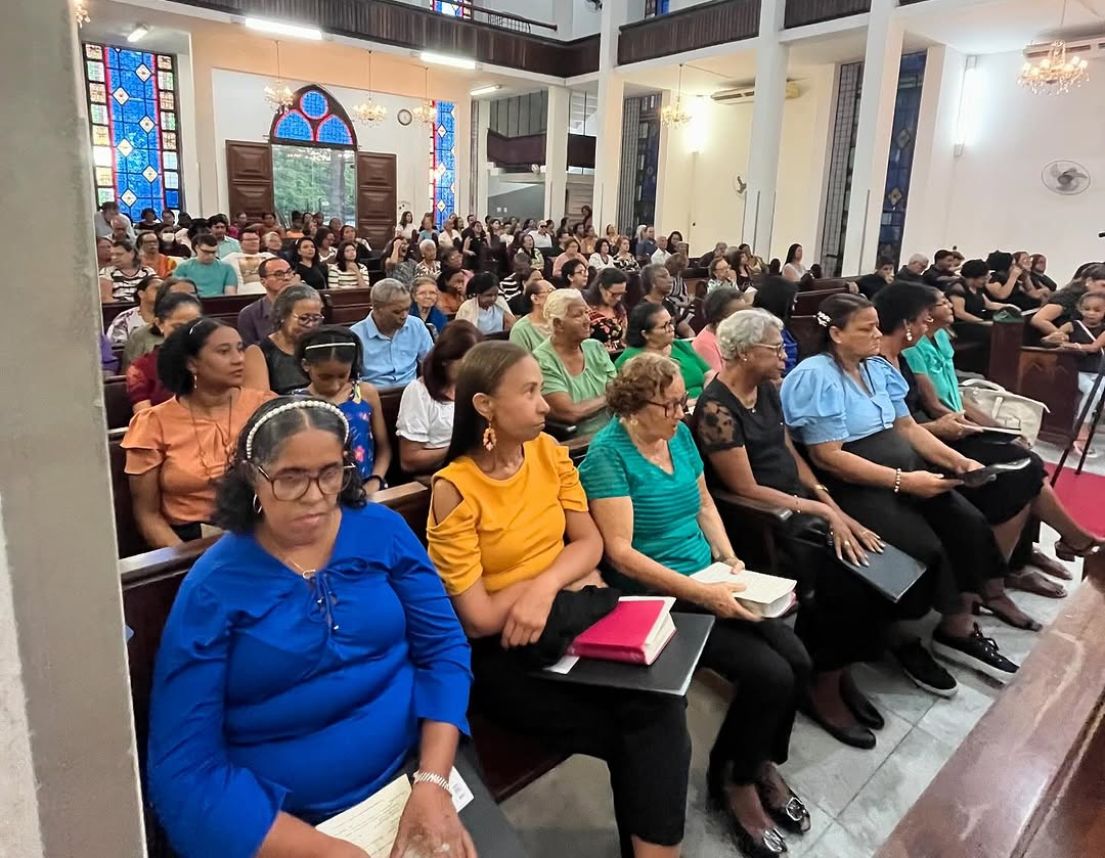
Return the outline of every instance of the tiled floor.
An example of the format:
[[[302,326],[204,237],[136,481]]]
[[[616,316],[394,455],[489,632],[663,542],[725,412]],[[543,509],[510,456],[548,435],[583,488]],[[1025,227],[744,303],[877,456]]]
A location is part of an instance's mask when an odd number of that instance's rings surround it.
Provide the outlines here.
[[[877,704],[887,721],[874,750],[864,752],[841,745],[801,715],[792,740],[790,760],[783,768],[784,776],[811,809],[812,829],[805,836],[788,836],[789,855],[799,858],[865,858],[871,856],[999,694],[1000,686],[970,671],[952,667],[961,688],[952,700],[938,699],[915,687],[889,662],[858,666],[854,672],[858,682]],[[576,756],[504,804],[505,812],[521,834],[533,858],[618,858],[607,772],[601,763]],[[704,793],[706,754],[726,706],[716,690],[696,681],[690,690],[688,716],[694,743],[688,822],[683,854],[689,858],[708,858],[737,854],[720,821],[706,811]],[[1038,634],[1014,630],[989,617],[979,621],[985,633],[997,639],[1004,653],[1019,663],[1028,654]],[[1017,592],[1013,595],[1020,607],[1046,625],[1057,616],[1064,602]],[[1049,549],[1055,534],[1044,534],[1045,547]]]

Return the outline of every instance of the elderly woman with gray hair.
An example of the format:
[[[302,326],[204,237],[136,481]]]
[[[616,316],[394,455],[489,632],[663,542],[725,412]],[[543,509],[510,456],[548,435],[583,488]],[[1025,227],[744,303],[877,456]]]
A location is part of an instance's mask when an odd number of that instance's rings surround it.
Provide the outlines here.
[[[575,289],[559,289],[552,292],[545,301],[544,316],[550,330],[549,338],[532,350],[543,375],[542,394],[549,405],[551,418],[559,422],[577,425],[580,435],[589,435],[603,427],[612,417],[606,402],[606,385],[617,374],[603,343],[591,338],[590,309],[582,293]]]
[[[849,614],[836,610],[841,601],[868,599],[861,582],[836,561],[866,562],[866,552],[883,550],[879,537],[843,512],[795,449],[784,423],[778,387],[785,363],[781,320],[763,309],[738,311],[717,325],[717,345],[723,361],[722,369],[698,399],[691,426],[704,462],[707,485],[750,500],[792,510],[792,516],[774,524],[784,572],[800,579],[799,596],[803,604],[795,629],[813,658],[815,673],[810,701],[816,721],[831,725],[831,733],[850,745],[872,748],[876,739],[868,726],[881,726],[881,718],[857,687],[846,670],[852,659],[841,648],[827,644],[836,638],[841,619]],[[810,598],[816,586],[816,603]],[[751,544],[738,549],[754,550]]]
[[[424,239],[418,243],[420,259],[415,266],[415,276],[424,275],[438,277],[441,272],[441,264],[438,259],[438,243],[431,239]]]
[[[286,395],[307,385],[309,380],[295,357],[296,347],[302,336],[314,329],[323,321],[322,300],[317,290],[305,283],[286,287],[275,299],[271,315],[273,332],[256,344],[245,349],[245,387],[263,390],[270,389],[279,395]]]
[[[360,380],[381,387],[406,385],[417,377],[420,363],[433,346],[433,341],[422,318],[410,314],[412,300],[410,291],[404,284],[392,278],[385,278],[374,285],[370,293],[372,309],[366,318],[352,325],[351,329],[361,341],[363,350],[363,371]]]

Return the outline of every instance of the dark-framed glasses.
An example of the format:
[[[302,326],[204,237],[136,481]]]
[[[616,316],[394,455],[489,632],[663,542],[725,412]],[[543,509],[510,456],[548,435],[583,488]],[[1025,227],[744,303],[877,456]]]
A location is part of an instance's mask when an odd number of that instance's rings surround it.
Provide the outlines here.
[[[312,314],[293,314],[293,317],[299,322],[305,325],[315,325],[319,324],[324,320],[324,316],[321,314],[314,313]]]
[[[664,402],[649,401],[647,403],[663,409],[666,417],[672,417],[686,413],[687,408],[690,398],[688,394],[684,394],[679,400]]]
[[[333,496],[339,494],[354,475],[355,466],[350,464],[333,464],[314,474],[301,471],[290,471],[271,476],[259,465],[254,466],[258,473],[270,483],[275,499],[279,501],[296,501],[305,496],[313,482],[324,496]]]

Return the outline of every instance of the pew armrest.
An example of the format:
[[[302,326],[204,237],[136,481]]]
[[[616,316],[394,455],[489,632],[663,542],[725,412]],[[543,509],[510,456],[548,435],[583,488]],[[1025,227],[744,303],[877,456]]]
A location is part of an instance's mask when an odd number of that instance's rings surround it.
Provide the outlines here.
[[[575,436],[578,431],[578,426],[574,424],[569,424],[547,419],[545,426],[545,431],[559,441],[565,441]]]
[[[793,510],[783,507],[743,497],[725,490],[715,489],[710,492],[717,503],[737,508],[744,512],[751,513],[757,516],[774,520],[780,522],[786,522],[793,514]]]
[[[167,572],[177,572],[188,569],[219,537],[215,535],[199,539],[187,541],[175,546],[153,550],[120,559],[118,565],[123,587],[133,586],[159,577]]]

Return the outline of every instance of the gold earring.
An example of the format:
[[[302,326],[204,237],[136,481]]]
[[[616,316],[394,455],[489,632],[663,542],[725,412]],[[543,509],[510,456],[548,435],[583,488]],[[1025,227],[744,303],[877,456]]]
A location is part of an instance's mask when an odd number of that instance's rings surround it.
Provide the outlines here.
[[[908,325],[905,330],[905,338],[907,342],[913,342],[913,335],[910,327]]]
[[[488,425],[483,434],[483,445],[486,451],[491,452],[494,450],[497,442],[496,434],[489,420]]]

